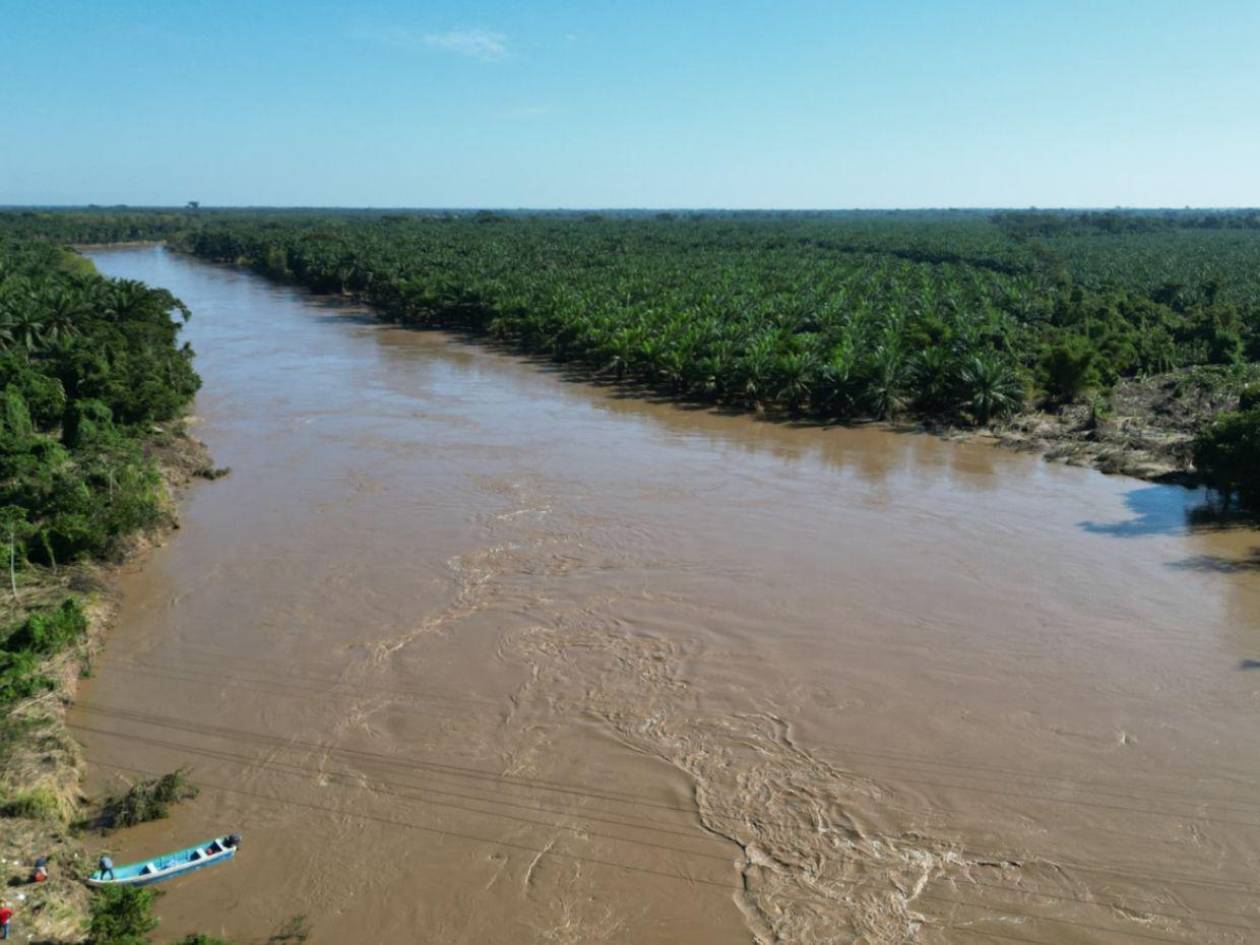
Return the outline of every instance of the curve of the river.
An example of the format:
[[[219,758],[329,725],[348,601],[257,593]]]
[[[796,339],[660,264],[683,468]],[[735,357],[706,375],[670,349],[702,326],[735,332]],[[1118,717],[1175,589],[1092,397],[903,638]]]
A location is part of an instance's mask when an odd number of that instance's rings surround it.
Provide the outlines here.
[[[204,380],[197,431],[232,476],[187,495],[179,533],[124,576],[121,620],[70,718],[92,761],[93,788],[188,763],[204,793],[169,819],[110,838],[117,861],[235,829],[246,837],[237,862],[172,883],[159,906],[166,939],[197,929],[255,942],[302,914],[314,945],[329,943],[679,943],[1247,943],[1260,932],[1260,535],[1194,523],[1201,496],[989,448],[874,430],[795,427],[632,399],[446,335],[385,328],[359,310],[153,248],[92,252],[100,271],[170,288],[194,310],[188,330]]]

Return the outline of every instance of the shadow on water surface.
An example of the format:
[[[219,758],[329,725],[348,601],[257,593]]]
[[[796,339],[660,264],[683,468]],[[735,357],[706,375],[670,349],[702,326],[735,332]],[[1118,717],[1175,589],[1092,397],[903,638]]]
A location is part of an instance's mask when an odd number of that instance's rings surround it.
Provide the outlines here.
[[[1260,516],[1221,502],[1219,495],[1204,487],[1193,488],[1168,484],[1154,484],[1134,489],[1125,494],[1125,505],[1132,514],[1131,518],[1116,522],[1083,521],[1078,524],[1086,532],[1124,538],[1158,535],[1188,535],[1192,533],[1260,528]],[[1238,564],[1253,566],[1245,561]]]
[[[1206,489],[1191,490],[1171,485],[1151,485],[1130,490],[1125,496],[1125,505],[1133,517],[1117,522],[1082,521],[1079,526],[1087,532],[1121,538],[1130,538],[1157,535],[1182,535],[1205,523],[1210,506]]]

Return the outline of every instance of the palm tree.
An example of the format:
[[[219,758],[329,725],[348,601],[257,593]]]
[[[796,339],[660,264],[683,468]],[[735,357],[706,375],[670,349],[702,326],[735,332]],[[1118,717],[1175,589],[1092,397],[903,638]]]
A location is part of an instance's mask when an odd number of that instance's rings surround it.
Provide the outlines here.
[[[754,339],[738,362],[738,368],[742,382],[742,392],[752,406],[759,410],[771,377],[774,364],[775,335],[770,332],[764,332]]]
[[[960,380],[964,391],[965,405],[978,422],[987,423],[992,417],[1011,412],[1022,404],[1023,393],[1019,378],[1008,362],[993,353],[972,356],[966,361],[960,373]]]
[[[53,344],[65,338],[72,337],[78,333],[80,320],[90,314],[91,310],[86,299],[82,294],[61,288],[56,288],[40,297],[40,306],[44,311],[44,330],[43,339],[46,343]]]
[[[853,407],[854,391],[854,378],[857,361],[852,344],[846,340],[834,348],[830,358],[822,369],[823,399],[828,410],[837,415],[843,416],[851,413]]]
[[[42,347],[44,340],[45,324],[39,308],[31,300],[25,304],[9,305],[0,317],[0,335],[9,347],[18,347],[31,354]]]
[[[869,363],[866,393],[872,410],[878,419],[889,419],[900,413],[906,405],[906,394],[905,385],[907,378],[906,361],[900,348],[893,344],[883,344],[875,349]]]
[[[779,382],[778,398],[793,413],[797,413],[810,398],[815,379],[816,367],[814,358],[810,352],[794,351],[785,354],[778,360],[777,371]]]
[[[917,390],[916,399],[918,406],[929,411],[941,408],[949,402],[954,383],[955,367],[953,353],[943,345],[936,345],[923,350],[915,357],[912,369]]]

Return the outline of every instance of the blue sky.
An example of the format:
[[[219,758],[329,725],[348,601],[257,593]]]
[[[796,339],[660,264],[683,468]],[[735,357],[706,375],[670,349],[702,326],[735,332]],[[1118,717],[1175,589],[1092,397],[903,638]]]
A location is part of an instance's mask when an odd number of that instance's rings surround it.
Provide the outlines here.
[[[1256,0],[1023,0],[910,2],[850,0],[567,2],[327,2],[90,0],[0,0],[0,202],[242,205],[575,207],[1260,206],[1260,2]]]

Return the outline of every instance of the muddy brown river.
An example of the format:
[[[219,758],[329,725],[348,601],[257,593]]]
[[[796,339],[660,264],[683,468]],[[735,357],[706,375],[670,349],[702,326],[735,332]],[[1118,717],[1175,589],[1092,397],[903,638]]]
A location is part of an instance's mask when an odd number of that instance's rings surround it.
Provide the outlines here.
[[[800,428],[631,399],[450,336],[382,327],[360,310],[151,248],[91,253],[101,271],[170,288],[194,309],[188,330],[204,380],[197,432],[232,475],[185,496],[181,531],[124,576],[121,620],[70,718],[92,762],[92,789],[188,764],[204,793],[170,818],[108,839],[119,862],[234,830],[246,838],[236,862],[170,883],[159,905],[163,941],[196,929],[253,944],[302,915],[313,945],[868,943],[1249,943],[1260,939],[1260,534],[1196,523],[1201,494],[1062,466],[985,446],[866,429]]]

